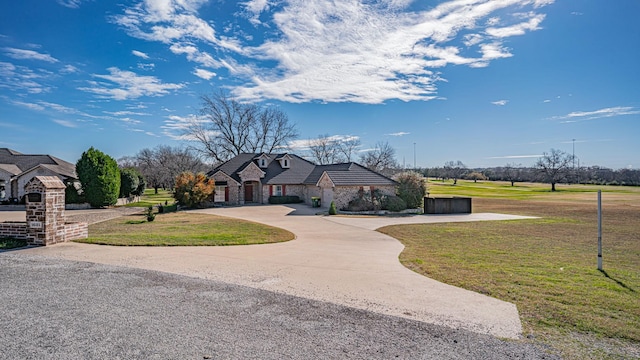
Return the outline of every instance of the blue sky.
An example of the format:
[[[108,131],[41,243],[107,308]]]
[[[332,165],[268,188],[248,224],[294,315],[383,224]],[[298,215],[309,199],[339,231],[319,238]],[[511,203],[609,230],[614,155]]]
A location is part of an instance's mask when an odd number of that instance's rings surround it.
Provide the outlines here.
[[[160,144],[181,145],[180,128],[198,113],[201,96],[221,88],[244,100],[281,108],[297,126],[301,136],[293,146],[301,152],[307,140],[325,133],[338,138],[359,137],[363,151],[385,140],[396,149],[400,165],[439,166],[450,160],[460,160],[470,167],[500,166],[510,162],[531,165],[543,152],[556,148],[571,153],[574,147],[581,164],[640,169],[640,2],[636,0],[592,0],[570,1],[538,0],[453,0],[449,1],[373,0],[250,0],[246,1],[194,0],[101,1],[97,0],[20,0],[0,4],[0,145],[25,153],[48,153],[73,162],[91,145],[117,158]]]

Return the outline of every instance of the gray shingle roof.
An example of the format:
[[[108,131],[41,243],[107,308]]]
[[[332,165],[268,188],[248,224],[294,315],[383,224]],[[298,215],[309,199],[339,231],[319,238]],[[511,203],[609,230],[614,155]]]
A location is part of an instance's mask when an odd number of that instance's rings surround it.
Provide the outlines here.
[[[395,181],[356,163],[350,162],[352,163],[348,163],[325,165],[318,165],[305,181],[305,184],[316,184],[325,171],[332,181],[337,186],[371,186],[396,185]]]
[[[265,154],[269,159],[269,163],[266,169],[262,169],[266,173],[262,181],[263,184],[277,184],[281,185],[298,184],[302,184],[314,167],[314,164],[293,154],[288,154],[291,159],[290,167],[284,170],[276,159],[282,158],[285,154]],[[212,176],[220,170],[231,177],[239,183],[243,182],[237,174],[262,154],[246,153],[242,153],[218,166],[206,174]]]
[[[316,165],[294,154],[288,154],[291,159],[290,168],[282,168],[277,160],[282,158],[285,154],[265,154],[271,160],[266,169],[262,169],[266,174],[261,180],[263,184],[284,185],[306,184],[315,185],[325,171],[336,186],[369,186],[396,185],[395,181],[353,162],[349,163],[326,165]],[[230,176],[239,183],[243,182],[237,174],[261,154],[243,153],[216,167],[206,174],[211,177],[220,170]]]
[[[30,170],[38,166],[43,166],[66,177],[76,178],[75,165],[50,155],[35,155],[23,154],[7,148],[0,148],[0,164],[12,165],[18,168],[22,172]]]

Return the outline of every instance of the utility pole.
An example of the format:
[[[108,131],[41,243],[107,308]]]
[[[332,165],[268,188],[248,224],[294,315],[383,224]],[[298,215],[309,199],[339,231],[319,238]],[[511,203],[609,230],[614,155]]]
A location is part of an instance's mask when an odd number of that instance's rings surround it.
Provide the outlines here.
[[[573,148],[572,151],[572,157],[574,172],[575,170],[575,140],[577,139],[572,139],[573,146],[571,147]]]
[[[575,159],[575,139],[572,139],[572,155],[573,169],[573,173],[571,177],[571,182],[572,182],[577,179],[576,178]],[[576,182],[577,184],[577,181]]]
[[[416,142],[413,143],[414,147],[414,167],[413,167],[415,171],[417,169],[416,164]]]
[[[602,222],[601,199],[601,190],[598,190],[597,197],[598,209],[597,213],[598,219],[598,253],[597,262],[598,270],[602,271],[603,270],[602,247]]]

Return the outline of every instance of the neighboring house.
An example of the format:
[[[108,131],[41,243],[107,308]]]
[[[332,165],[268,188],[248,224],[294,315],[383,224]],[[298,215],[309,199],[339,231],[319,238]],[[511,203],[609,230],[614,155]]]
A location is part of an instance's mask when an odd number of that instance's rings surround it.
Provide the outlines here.
[[[0,201],[5,201],[11,199],[16,199],[20,200],[24,195],[24,187],[34,176],[57,176],[65,183],[78,180],[75,171],[75,165],[50,155],[35,155],[23,154],[7,148],[0,148]]]
[[[353,162],[349,163],[326,165],[316,165],[294,154],[243,153],[214,168],[206,174],[215,180],[216,188],[213,201],[233,205],[240,205],[250,203],[267,204],[270,196],[280,196],[295,195],[308,204],[312,203],[311,197],[320,197],[322,206],[327,208],[333,200],[339,209],[347,206],[349,202],[355,198],[361,190],[368,191],[376,189],[387,195],[395,195],[396,182],[382,175]]]

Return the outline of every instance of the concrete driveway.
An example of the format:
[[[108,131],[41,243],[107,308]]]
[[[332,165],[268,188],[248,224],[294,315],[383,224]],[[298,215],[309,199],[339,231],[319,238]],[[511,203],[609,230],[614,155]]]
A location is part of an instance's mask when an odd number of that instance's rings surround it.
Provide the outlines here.
[[[371,230],[386,225],[401,223],[467,221],[521,219],[526,217],[485,214],[441,216],[419,216],[396,218],[361,218],[314,216],[315,209],[304,206],[289,206],[273,205],[199,210],[194,212],[246,219],[286,229],[296,234],[296,240],[275,244],[221,247],[117,247],[69,243],[23,250],[27,254],[154,270],[220,281],[338,304],[375,312],[507,338],[519,338],[522,330],[516,305],[438,282],[406,269],[397,259],[404,246],[395,239]]]

